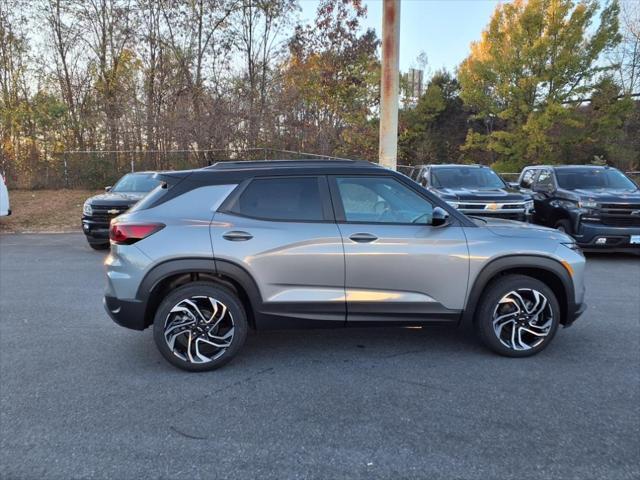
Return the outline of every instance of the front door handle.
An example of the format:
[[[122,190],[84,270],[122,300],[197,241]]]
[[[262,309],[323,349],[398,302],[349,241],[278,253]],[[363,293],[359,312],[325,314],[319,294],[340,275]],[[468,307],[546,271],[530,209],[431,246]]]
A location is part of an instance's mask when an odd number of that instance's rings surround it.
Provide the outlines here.
[[[375,235],[367,233],[353,233],[349,238],[353,241],[359,243],[369,243],[374,241],[378,239]]]
[[[230,231],[223,234],[223,238],[229,241],[246,241],[252,239],[253,237],[254,236],[249,233],[244,231]]]

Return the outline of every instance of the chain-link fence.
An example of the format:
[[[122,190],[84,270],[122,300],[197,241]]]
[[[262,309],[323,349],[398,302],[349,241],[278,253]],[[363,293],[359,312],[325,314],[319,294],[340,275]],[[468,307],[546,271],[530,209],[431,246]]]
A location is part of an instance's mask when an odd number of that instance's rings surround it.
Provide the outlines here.
[[[234,150],[224,149],[214,150],[140,151],[90,151],[64,152],[48,156],[48,158],[21,165],[10,163],[0,165],[9,188],[28,189],[58,189],[62,188],[81,189],[95,189],[114,184],[123,174],[139,171],[181,170],[205,167],[219,161],[236,160],[272,160],[279,159],[289,160],[313,158],[328,159],[336,159],[336,157],[265,148]]]
[[[58,189],[62,188],[81,189],[100,189],[113,184],[123,175],[130,172],[141,171],[178,170],[204,167],[220,161],[235,160],[290,160],[316,158],[323,159],[337,159],[337,157],[266,148],[256,148],[239,150],[220,149],[212,150],[137,151],[90,151],[66,152],[50,155],[45,159],[37,158],[19,165],[9,162],[0,162],[0,171],[10,189]],[[500,173],[507,182],[518,181],[519,173]],[[414,166],[398,165],[398,171],[409,176]],[[640,170],[625,173],[636,182],[640,183]]]

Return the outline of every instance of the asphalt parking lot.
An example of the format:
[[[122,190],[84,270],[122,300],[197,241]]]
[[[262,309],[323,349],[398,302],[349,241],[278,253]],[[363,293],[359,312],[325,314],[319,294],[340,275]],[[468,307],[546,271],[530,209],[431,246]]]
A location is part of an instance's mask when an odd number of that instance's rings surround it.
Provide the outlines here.
[[[260,332],[251,334],[239,357],[220,371],[194,375],[171,368],[155,349],[150,331],[132,332],[115,325],[101,309],[104,253],[91,251],[80,234],[66,235],[0,235],[0,478],[305,478],[612,479],[638,479],[640,472],[640,258],[627,256],[591,256],[587,265],[588,311],[572,328],[560,330],[553,344],[538,357],[519,360],[497,357],[479,346],[470,332],[440,327],[425,329],[360,329]]]

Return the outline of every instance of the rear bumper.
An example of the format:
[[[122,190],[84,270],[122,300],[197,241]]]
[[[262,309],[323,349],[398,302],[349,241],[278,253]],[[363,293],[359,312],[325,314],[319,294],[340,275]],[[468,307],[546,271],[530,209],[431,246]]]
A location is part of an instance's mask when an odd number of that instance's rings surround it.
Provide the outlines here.
[[[146,328],[145,321],[145,303],[141,301],[131,300],[121,300],[113,296],[105,295],[103,301],[105,309],[114,322],[121,326],[135,330],[143,330]]]
[[[609,226],[596,223],[583,222],[579,226],[577,232],[574,236],[578,245],[587,250],[635,250],[640,251],[640,243],[636,244],[631,243],[631,236],[640,236],[640,227],[621,227]]]

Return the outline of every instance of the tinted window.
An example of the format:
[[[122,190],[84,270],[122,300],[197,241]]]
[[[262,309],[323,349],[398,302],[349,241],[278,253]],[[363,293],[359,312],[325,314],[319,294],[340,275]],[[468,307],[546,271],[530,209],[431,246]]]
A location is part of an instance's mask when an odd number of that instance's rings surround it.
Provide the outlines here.
[[[324,219],[318,181],[317,177],[299,177],[295,178],[274,178],[256,179],[251,182],[241,195],[233,209],[235,213],[251,217],[272,220],[305,221],[320,221]]]
[[[467,167],[439,167],[431,169],[431,183],[433,187],[440,188],[458,188],[487,189],[504,188],[505,184],[501,178],[490,168]]]
[[[552,174],[550,170],[541,170],[536,183],[536,187],[546,189],[553,188],[553,181]]]
[[[395,179],[388,177],[354,177],[346,178],[337,178],[338,188],[347,221],[352,222],[381,223],[404,223],[431,224],[433,207],[428,201]]]
[[[158,186],[160,182],[152,177],[153,174],[127,174],[120,179],[113,187],[110,191],[115,192],[148,192]]]
[[[527,169],[523,174],[522,178],[520,182],[520,186],[523,188],[531,188],[532,185],[534,180],[535,175],[537,171],[534,169]]]
[[[556,170],[557,182],[562,188],[571,190],[576,189],[598,189],[607,188],[616,189],[635,190],[637,187],[631,180],[619,171],[614,169],[563,169]]]

